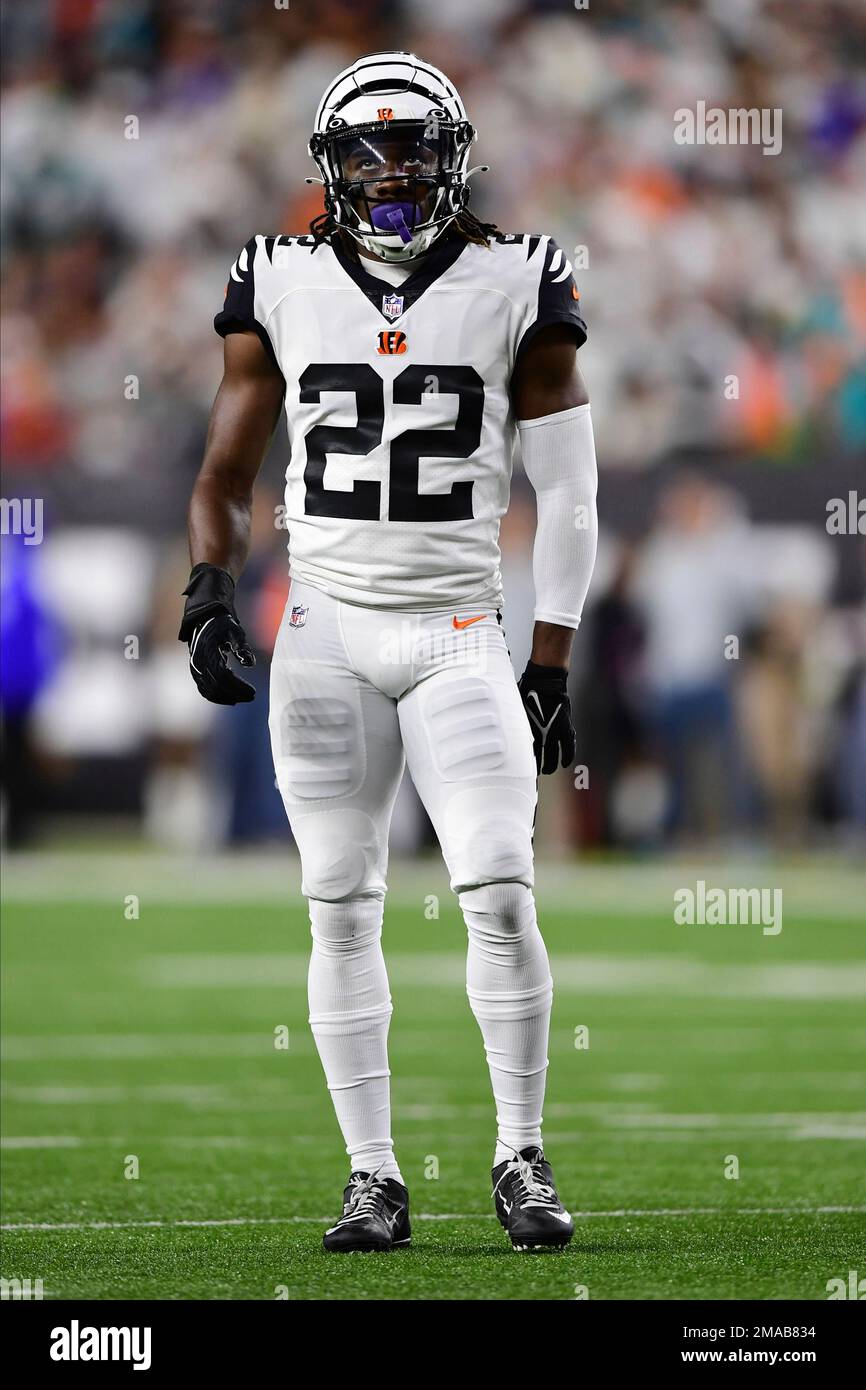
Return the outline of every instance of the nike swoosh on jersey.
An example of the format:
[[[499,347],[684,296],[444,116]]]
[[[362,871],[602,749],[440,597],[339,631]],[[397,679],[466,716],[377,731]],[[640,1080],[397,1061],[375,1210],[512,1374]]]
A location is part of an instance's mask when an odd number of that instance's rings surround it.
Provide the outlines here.
[[[456,615],[453,618],[453,627],[457,630],[462,630],[473,624],[483,620],[484,614],[462,620],[459,620]]]

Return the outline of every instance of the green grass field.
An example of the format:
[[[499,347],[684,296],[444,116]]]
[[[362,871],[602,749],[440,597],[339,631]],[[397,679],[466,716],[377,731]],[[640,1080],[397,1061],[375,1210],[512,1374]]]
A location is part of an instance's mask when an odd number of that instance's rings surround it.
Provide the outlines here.
[[[54,855],[8,865],[4,919],[3,1277],[43,1278],[46,1298],[299,1299],[573,1299],[582,1285],[591,1299],[825,1299],[827,1280],[866,1268],[866,1116],[864,1112],[866,937],[855,904],[866,901],[864,877],[833,865],[774,869],[762,862],[738,873],[688,865],[539,867],[539,905],[556,981],[545,1136],[562,1195],[578,1219],[575,1240],[564,1255],[515,1256],[492,1215],[489,1178],[494,1114],[480,1040],[463,992],[463,928],[438,864],[395,872],[384,937],[395,1008],[391,1034],[394,1134],[415,1217],[412,1248],[387,1255],[333,1257],[321,1251],[321,1230],[337,1213],[347,1164],[306,1021],[305,979],[308,927],[293,862],[221,861],[212,873],[146,856]],[[696,873],[718,883],[784,884],[785,926],[775,938],[754,927],[674,926],[670,885],[694,885]],[[428,894],[442,894],[439,920],[424,917]],[[138,920],[123,916],[128,894],[140,895]],[[275,1029],[288,1028],[289,1049],[275,1047]],[[574,1046],[580,1027],[588,1029],[588,1048]]]

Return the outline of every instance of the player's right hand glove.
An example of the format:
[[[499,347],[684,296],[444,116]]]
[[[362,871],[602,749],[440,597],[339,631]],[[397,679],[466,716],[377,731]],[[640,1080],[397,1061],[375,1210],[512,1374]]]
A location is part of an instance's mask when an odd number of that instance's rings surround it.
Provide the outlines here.
[[[249,667],[255,665],[255,658],[234,608],[234,580],[227,572],[215,566],[202,563],[192,569],[185,593],[187,599],[178,639],[188,643],[191,674],[202,696],[213,703],[228,705],[252,701],[255,697],[255,689],[251,684],[237,676],[227,663],[230,655],[242,666]]]
[[[532,730],[534,750],[538,772],[545,775],[555,772],[559,766],[568,767],[574,761],[576,745],[567,686],[568,672],[563,668],[538,665],[530,660],[518,683],[518,687]]]

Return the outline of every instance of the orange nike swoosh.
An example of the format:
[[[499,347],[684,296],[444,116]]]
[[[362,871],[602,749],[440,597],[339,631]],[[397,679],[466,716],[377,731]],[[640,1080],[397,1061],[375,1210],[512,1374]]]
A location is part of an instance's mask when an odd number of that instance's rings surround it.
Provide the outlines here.
[[[463,620],[459,620],[456,615],[453,618],[453,627],[457,630],[462,630],[479,621],[483,620],[485,615],[480,615]]]

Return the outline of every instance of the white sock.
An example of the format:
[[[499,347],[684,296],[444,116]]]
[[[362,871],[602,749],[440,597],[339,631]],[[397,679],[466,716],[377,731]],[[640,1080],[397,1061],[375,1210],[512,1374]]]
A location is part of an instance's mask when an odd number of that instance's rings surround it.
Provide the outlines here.
[[[538,927],[532,891],[520,883],[496,883],[462,892],[459,899],[468,930],[467,993],[483,1038],[497,1110],[497,1142],[493,1164],[515,1157],[513,1153],[531,1146],[542,1147],[541,1129],[552,996],[552,984],[546,947]]]
[[[383,900],[366,897],[342,902],[309,899],[313,945],[308,978],[309,1019],[353,1171],[374,1172],[404,1182],[394,1156],[390,1127],[390,1099],[387,1037],[392,1008],[381,942]]]

